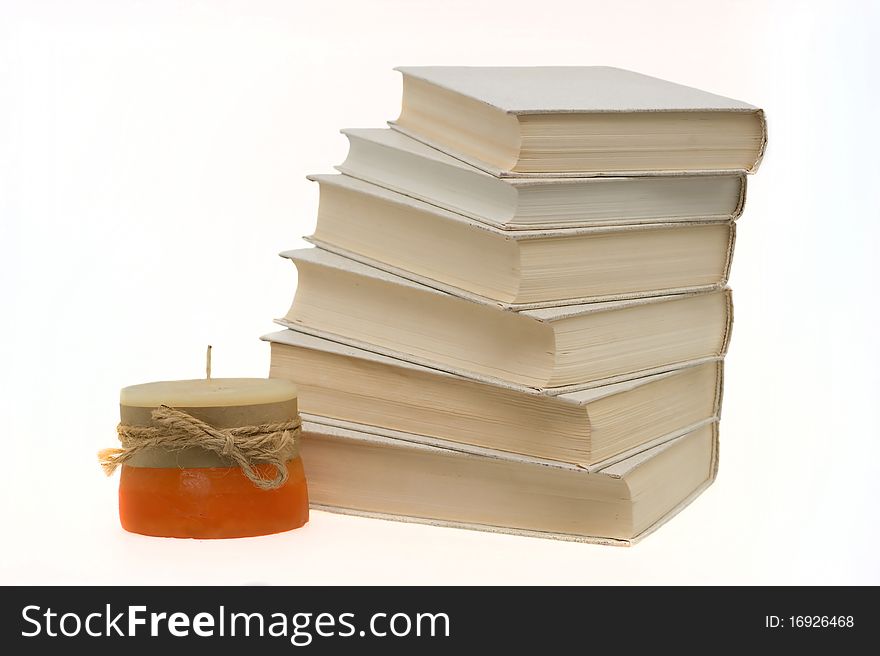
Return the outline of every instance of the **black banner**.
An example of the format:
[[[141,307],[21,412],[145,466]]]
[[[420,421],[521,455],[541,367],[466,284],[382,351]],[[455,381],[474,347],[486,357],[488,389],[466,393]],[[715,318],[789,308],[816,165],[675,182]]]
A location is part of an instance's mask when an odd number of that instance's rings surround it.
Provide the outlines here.
[[[517,588],[220,587],[47,587],[17,588],[2,588],[2,646],[17,646],[16,654],[33,647],[59,653],[65,647],[85,646],[94,654],[139,645],[185,650],[201,647],[255,648],[261,653],[337,653],[342,649],[380,649],[385,653],[447,653],[451,649],[491,646],[493,653],[506,648],[516,653],[562,646],[627,650],[652,642],[662,649],[737,647],[809,645],[835,647],[854,646],[872,630],[875,610],[863,588]]]

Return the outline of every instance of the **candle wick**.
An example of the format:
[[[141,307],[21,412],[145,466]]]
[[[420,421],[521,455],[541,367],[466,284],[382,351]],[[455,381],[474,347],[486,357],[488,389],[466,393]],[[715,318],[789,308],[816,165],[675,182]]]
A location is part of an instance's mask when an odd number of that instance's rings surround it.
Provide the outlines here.
[[[206,376],[207,380],[211,380],[212,356],[212,346],[208,344],[206,352]]]

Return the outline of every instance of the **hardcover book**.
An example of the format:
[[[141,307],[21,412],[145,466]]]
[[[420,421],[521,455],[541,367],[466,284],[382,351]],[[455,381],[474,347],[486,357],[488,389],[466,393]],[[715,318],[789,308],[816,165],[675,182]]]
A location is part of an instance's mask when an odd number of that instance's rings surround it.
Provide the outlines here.
[[[691,360],[720,357],[727,349],[732,312],[729,290],[519,311],[504,310],[498,306],[434,289],[313,247],[281,254],[295,262],[298,272],[297,294],[289,311],[278,323],[307,333],[431,367],[493,381],[502,381],[524,388],[554,388],[555,394],[672,370]]]
[[[610,67],[428,67],[398,67],[403,76],[402,112],[392,127],[498,176],[547,176],[671,174],[714,171],[756,171],[766,145],[766,124],[762,110],[747,103],[634,72]]]
[[[531,230],[594,226],[713,221],[728,222],[741,216],[745,199],[746,177],[743,173],[669,176],[544,178],[497,177],[394,130],[386,129],[343,129],[350,143],[348,156],[337,169],[345,174],[464,215],[492,226],[510,230]]]
[[[605,544],[628,545],[645,537],[685,507],[715,480],[718,460],[717,425],[715,421],[611,465],[591,469],[389,431],[369,431],[349,422],[333,422],[311,415],[304,415],[301,450],[313,509],[445,526]]]
[[[309,177],[320,184],[320,202],[316,230],[310,240],[321,247],[424,284],[453,292],[463,291],[484,299],[519,308],[549,306],[717,289],[726,284],[734,246],[735,223],[697,222],[632,226],[570,228],[562,230],[509,231],[495,228],[441,208],[345,175],[318,175]]]
[[[712,420],[719,415],[722,390],[722,364],[720,360],[687,363],[678,369],[620,383],[556,395],[489,383],[396,359],[292,330],[284,330],[263,337],[272,344],[270,376],[293,381],[297,385],[300,408],[305,412],[360,424],[586,466],[614,460]]]

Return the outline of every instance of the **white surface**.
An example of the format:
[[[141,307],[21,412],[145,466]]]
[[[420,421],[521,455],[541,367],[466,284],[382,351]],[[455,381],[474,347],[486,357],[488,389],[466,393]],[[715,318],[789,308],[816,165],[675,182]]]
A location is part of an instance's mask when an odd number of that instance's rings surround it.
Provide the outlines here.
[[[878,133],[870,129],[880,98],[874,80],[880,49],[873,32],[880,15],[868,2],[540,2],[475,3],[341,2],[0,2],[0,277],[3,293],[0,351],[5,464],[0,484],[0,583],[880,583],[877,551],[880,444],[876,285],[880,218],[873,183],[880,175]],[[136,382],[201,376],[206,343],[213,343],[215,376],[262,376],[268,371],[269,347],[258,339],[287,308],[294,290],[294,268],[275,253],[303,245],[297,237],[312,231],[318,190],[303,175],[342,162],[347,148],[341,126],[381,126],[399,110],[399,64],[601,64],[629,68],[761,105],[769,116],[770,144],[741,220],[733,269],[736,320],[727,369],[719,480],[676,519],[633,549],[596,547],[314,513],[308,527],[285,535],[236,541],[204,542],[151,539],[123,533],[116,520],[115,480],[104,479],[93,454],[114,442],[119,388]]]

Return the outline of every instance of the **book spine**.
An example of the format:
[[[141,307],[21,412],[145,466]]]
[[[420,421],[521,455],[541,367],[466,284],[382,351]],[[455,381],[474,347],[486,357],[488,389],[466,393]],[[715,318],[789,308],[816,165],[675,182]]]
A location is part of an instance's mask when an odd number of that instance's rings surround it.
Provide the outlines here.
[[[724,290],[726,305],[726,312],[727,318],[725,330],[722,340],[719,356],[723,356],[726,355],[730,341],[734,318],[734,314],[732,296],[732,290],[728,288]]]
[[[718,285],[720,287],[726,285],[730,275],[736,238],[736,222],[731,221],[729,225],[729,236],[726,253],[725,254],[725,262],[722,277]]]
[[[739,175],[740,187],[738,201],[731,215],[731,220],[736,220],[743,214],[747,193],[748,184],[746,175],[741,173]]]
[[[724,365],[723,360],[718,360],[716,364],[716,383],[715,396],[713,406],[713,415],[720,420],[722,406],[724,386]]]
[[[757,110],[757,115],[760,122],[762,135],[759,150],[754,163],[747,173],[751,174],[756,172],[760,165],[764,157],[768,140],[768,133],[766,116],[763,109]]]

